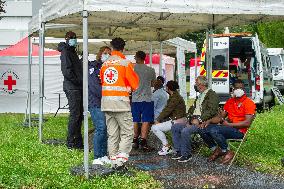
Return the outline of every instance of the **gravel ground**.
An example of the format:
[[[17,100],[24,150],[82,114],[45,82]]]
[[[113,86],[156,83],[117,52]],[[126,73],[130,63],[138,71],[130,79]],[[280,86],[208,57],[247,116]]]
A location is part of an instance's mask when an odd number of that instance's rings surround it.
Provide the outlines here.
[[[163,183],[164,188],[228,188],[232,189],[236,188],[251,189],[263,189],[272,188],[279,189],[284,188],[284,180],[275,176],[252,171],[248,169],[234,166],[228,171],[226,166],[216,163],[208,163],[205,157],[194,155],[191,161],[184,163],[180,163],[176,160],[172,160],[169,156],[158,156],[156,152],[148,153],[142,153],[139,151],[133,151],[129,163],[140,170],[148,171],[155,178]]]

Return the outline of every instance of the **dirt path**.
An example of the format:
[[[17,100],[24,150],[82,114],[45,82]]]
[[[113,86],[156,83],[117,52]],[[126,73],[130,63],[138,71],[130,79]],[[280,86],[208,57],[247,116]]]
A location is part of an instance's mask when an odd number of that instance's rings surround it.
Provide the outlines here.
[[[163,157],[159,156],[155,153],[149,153],[145,154],[137,152],[133,152],[129,162],[129,163],[140,170],[147,171],[155,178],[163,183],[164,188],[224,188],[237,189],[241,188],[246,189],[268,189],[266,188],[284,189],[284,180],[271,175],[251,171],[247,169],[234,166],[228,171],[225,169],[228,167],[215,163],[208,163],[205,158],[195,154],[191,161],[184,163],[179,163],[175,160],[171,160],[170,156]]]

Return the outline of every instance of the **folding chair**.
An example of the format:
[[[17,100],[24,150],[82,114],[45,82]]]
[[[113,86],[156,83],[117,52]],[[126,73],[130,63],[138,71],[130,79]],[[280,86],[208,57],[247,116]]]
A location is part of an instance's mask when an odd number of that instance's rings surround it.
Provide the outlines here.
[[[242,139],[227,139],[227,141],[230,147],[234,148],[235,149],[236,149],[233,159],[232,159],[227,168],[227,172],[229,170],[232,164],[237,156],[242,145],[246,140],[248,133],[251,128],[251,126],[250,126]],[[231,142],[239,142],[239,143],[238,147],[237,145],[235,146],[230,143]]]

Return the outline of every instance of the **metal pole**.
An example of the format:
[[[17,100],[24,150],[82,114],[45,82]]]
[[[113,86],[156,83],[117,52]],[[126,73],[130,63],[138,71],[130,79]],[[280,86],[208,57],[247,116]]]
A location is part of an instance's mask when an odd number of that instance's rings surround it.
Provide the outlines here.
[[[89,177],[89,162],[88,164],[89,159],[88,155],[89,155],[88,135],[88,13],[85,9],[83,12],[83,58],[83,97],[84,117],[84,163],[85,175],[88,180]]]
[[[210,52],[209,59],[208,63],[209,61],[208,73],[211,73],[209,74],[208,75],[208,88],[212,88],[212,65],[213,49],[213,30],[211,27],[210,32],[210,41],[209,39],[210,43]]]
[[[206,47],[206,55],[205,60],[206,66],[205,70],[206,68],[206,74],[207,80],[210,79],[208,78],[210,74],[208,74],[209,72],[208,73],[209,69],[209,55],[210,57],[209,52],[209,33],[207,29],[206,31],[206,45],[205,43]]]
[[[152,59],[153,51],[152,45],[152,41],[148,42],[150,43],[150,48],[149,57],[150,67],[153,67]]]
[[[29,63],[28,68],[28,95],[29,93],[28,98],[28,114],[29,112],[28,121],[28,126],[31,127],[31,68],[32,54],[32,50],[31,52],[32,46],[31,41],[31,37],[29,34],[28,39],[28,65]]]
[[[162,66],[163,62],[162,57],[163,57],[162,46],[162,42],[160,42],[160,59],[159,70],[159,74],[161,77],[162,75],[163,77],[162,72],[163,64]]]
[[[197,52],[195,52],[195,57],[194,55],[195,59],[195,74],[194,77],[196,81],[197,75]]]
[[[40,36],[40,41],[39,62],[39,141],[42,142],[42,134],[43,116],[43,108],[44,86],[44,50],[44,39],[45,23],[41,23]]]

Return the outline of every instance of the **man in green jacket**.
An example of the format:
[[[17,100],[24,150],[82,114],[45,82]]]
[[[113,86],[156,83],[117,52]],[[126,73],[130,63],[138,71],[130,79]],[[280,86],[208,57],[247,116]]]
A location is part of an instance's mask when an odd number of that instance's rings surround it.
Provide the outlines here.
[[[200,93],[196,99],[193,105],[189,108],[188,113],[189,118],[190,116],[190,122],[186,124],[174,124],[171,129],[173,138],[174,147],[176,151],[176,155],[171,158],[179,161],[177,162],[186,162],[190,160],[192,156],[191,153],[191,135],[197,133],[201,129],[211,123],[215,123],[219,121],[218,115],[219,105],[219,97],[212,89],[208,89],[208,82],[205,76],[197,76],[195,87],[196,91]]]

